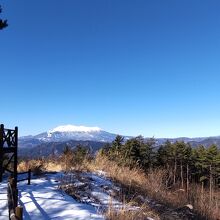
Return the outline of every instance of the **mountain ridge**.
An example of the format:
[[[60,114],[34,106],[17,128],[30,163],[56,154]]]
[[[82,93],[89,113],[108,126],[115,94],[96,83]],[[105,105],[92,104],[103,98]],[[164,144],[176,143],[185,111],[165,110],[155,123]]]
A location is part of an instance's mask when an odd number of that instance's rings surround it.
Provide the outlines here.
[[[57,142],[64,142],[73,140],[76,141],[90,141],[97,142],[108,143],[113,141],[117,135],[113,133],[108,132],[98,127],[74,126],[76,125],[62,125],[54,128],[48,131],[35,135],[30,135],[24,136],[19,138],[19,143],[20,147],[33,147],[40,144],[44,143]],[[220,136],[214,136],[210,137],[202,137],[190,138],[186,137],[172,138],[155,138],[156,145],[160,145],[164,143],[168,140],[171,142],[182,141],[189,143],[193,146],[203,145],[207,147],[208,145],[215,144],[220,146]],[[121,135],[127,140],[133,137],[131,136]],[[145,139],[149,139],[147,136]]]

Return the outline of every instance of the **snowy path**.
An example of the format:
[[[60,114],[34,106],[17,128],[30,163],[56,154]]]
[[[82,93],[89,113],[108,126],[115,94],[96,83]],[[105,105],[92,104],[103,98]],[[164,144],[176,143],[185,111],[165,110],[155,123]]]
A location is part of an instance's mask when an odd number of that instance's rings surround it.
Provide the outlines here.
[[[7,184],[5,183],[0,183],[0,220],[4,220],[6,219],[8,220],[8,213],[7,198]]]
[[[97,213],[96,209],[93,206],[80,203],[76,201],[71,197],[62,192],[58,188],[58,183],[56,175],[47,175],[46,177],[32,180],[31,185],[27,185],[26,181],[19,183],[18,187],[19,191],[19,203],[24,209],[24,220],[47,220],[52,219],[61,220],[102,220],[105,218]],[[7,197],[6,190],[6,184],[0,184],[0,220],[8,220],[7,201],[6,202]],[[4,208],[4,212],[2,211]]]

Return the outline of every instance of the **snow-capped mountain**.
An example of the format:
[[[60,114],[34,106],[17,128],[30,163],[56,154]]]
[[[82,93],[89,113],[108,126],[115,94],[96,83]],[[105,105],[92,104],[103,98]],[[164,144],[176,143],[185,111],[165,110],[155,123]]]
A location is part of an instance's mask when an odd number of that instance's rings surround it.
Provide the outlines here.
[[[103,130],[101,128],[97,127],[76,126],[74,125],[62,125],[45,132],[39,134],[34,136],[28,135],[30,136],[19,137],[19,147],[24,148],[26,147],[31,148],[36,146],[40,146],[45,144],[66,143],[70,141],[80,142],[94,142],[91,144],[97,146],[103,145],[108,142],[112,142],[117,135]],[[220,136],[214,137],[192,138],[159,138],[155,139],[157,147],[164,143],[168,140],[172,142],[181,141],[185,141],[183,142],[189,143],[194,147],[200,145],[209,146],[213,144],[220,146]],[[127,140],[132,137],[122,135],[126,141]]]
[[[49,133],[60,132],[100,132],[102,129],[98,127],[91,127],[81,126],[69,125],[65,125],[63,126],[59,126],[49,131]]]
[[[77,126],[73,125],[65,125],[63,126],[59,126],[47,132],[42,134],[38,137],[40,140],[47,141],[61,141],[74,140],[93,141],[105,142],[109,142],[113,141],[116,135],[105,131],[100,128],[96,127]]]
[[[41,143],[54,142],[63,142],[72,140],[79,141],[85,141],[106,142],[111,142],[115,139],[116,135],[105,131],[98,127],[74,126],[76,125],[63,125],[52,129],[46,132],[33,136],[29,135],[30,136],[20,137],[20,146],[22,147],[26,147],[26,146],[30,147],[35,146]]]

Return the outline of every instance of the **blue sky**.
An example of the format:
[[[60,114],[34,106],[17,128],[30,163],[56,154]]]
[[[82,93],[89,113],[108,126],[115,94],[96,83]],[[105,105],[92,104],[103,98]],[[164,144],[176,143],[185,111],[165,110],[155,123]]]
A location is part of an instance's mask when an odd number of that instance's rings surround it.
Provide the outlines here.
[[[8,19],[9,27],[0,32],[0,81],[1,95],[0,122],[9,127],[19,126],[20,135],[35,134],[52,128],[59,125],[70,124],[92,126],[98,126],[108,131],[129,135],[139,135],[161,137],[194,136],[209,136],[220,135],[220,88],[220,5],[220,1],[186,0],[132,0],[41,0],[29,1],[25,0],[13,1],[1,1],[3,11],[0,17]]]

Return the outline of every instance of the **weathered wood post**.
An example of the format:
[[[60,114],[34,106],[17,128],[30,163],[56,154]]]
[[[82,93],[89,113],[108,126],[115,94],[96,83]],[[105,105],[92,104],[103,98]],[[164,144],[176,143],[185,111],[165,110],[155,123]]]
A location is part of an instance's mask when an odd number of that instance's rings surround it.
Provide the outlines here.
[[[8,204],[9,218],[10,220],[12,219],[16,219],[15,214],[15,192],[16,194],[15,183],[14,178],[12,178],[10,177],[8,181],[8,187],[7,192]]]
[[[3,138],[4,126],[2,123],[0,126],[0,182],[2,182],[3,172],[3,144],[4,146]]]
[[[31,179],[31,169],[29,169],[28,172],[28,185],[30,185]]]
[[[17,162],[18,164],[17,158],[17,154],[18,140],[18,127],[15,127],[15,132],[14,136],[15,134],[14,138],[15,136],[15,141],[14,146],[15,144],[14,149],[14,175],[15,185],[15,189],[17,189]],[[16,205],[17,207],[17,202]]]
[[[10,179],[8,181],[8,189],[7,191],[8,201],[9,219],[12,220],[17,219],[15,214],[15,210],[18,204],[18,199],[17,178],[17,167],[18,159],[17,155],[18,147],[18,127],[14,127],[16,128],[14,130],[10,129],[5,129],[3,124],[1,124],[0,127],[0,181],[2,181],[3,177],[3,173],[6,171],[10,173],[11,175]],[[5,159],[5,161],[3,164],[3,159]],[[23,213],[18,211],[18,213]]]
[[[17,206],[15,210],[15,214],[17,219],[19,220],[23,220],[23,207],[19,206]]]

